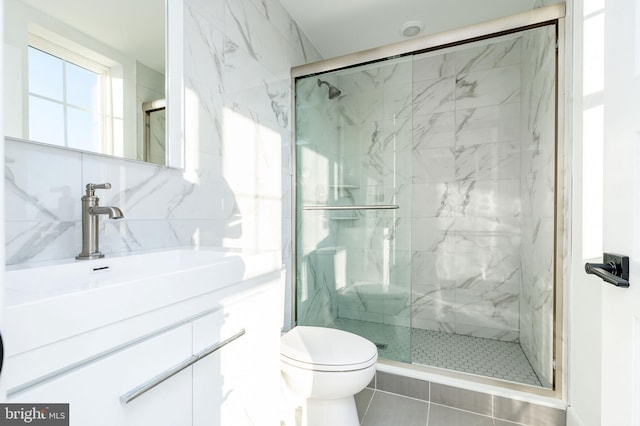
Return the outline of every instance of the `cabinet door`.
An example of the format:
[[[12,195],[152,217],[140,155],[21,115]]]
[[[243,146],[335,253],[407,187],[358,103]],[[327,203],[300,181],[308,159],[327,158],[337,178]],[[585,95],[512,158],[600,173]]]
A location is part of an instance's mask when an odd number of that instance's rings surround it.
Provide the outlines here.
[[[191,356],[191,325],[187,324],[112,354],[12,397],[8,402],[41,403],[70,403],[69,412],[70,426],[113,426],[117,425],[146,426],[183,426],[191,424],[191,395],[192,371],[188,368],[164,381],[127,404],[121,403],[120,396],[166,371]]]
[[[277,286],[268,286],[258,291],[249,292],[233,303],[225,303],[220,310],[196,321],[193,330],[194,352],[200,351],[205,347],[237,334],[241,330],[245,330],[243,335],[195,364],[193,368],[193,426],[228,425],[238,426],[249,425],[265,426],[278,425],[280,397],[279,376],[280,313]]]

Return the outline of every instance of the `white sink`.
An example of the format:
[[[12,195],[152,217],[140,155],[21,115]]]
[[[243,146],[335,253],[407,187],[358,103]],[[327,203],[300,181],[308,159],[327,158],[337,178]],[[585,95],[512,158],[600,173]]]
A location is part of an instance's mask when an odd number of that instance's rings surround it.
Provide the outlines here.
[[[167,250],[90,260],[80,260],[70,259],[66,262],[42,263],[7,269],[5,277],[5,326],[3,332],[7,344],[7,355],[14,354],[41,346],[213,291],[281,269],[281,260],[279,251],[252,253],[220,249],[195,249],[187,248]]]

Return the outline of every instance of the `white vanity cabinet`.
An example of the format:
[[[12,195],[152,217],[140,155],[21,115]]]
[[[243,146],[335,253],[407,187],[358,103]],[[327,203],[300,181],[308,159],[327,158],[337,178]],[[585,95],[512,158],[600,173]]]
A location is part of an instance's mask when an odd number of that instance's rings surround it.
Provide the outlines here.
[[[252,274],[250,279],[133,316],[21,352],[10,353],[6,360],[3,376],[7,390],[7,403],[70,403],[70,426],[189,426],[206,426],[279,425],[279,346],[282,317],[282,271],[253,273],[248,262],[245,276]],[[125,398],[146,387],[145,391],[126,403]]]
[[[222,309],[193,322],[193,337],[194,353],[198,353],[211,346],[211,342],[224,342],[237,335],[237,338],[193,365],[193,426],[228,425],[238,426],[251,425],[279,425],[279,404],[280,390],[279,379],[280,375],[279,362],[280,316],[276,307],[280,305],[278,287],[260,287],[244,294],[242,298],[228,301]]]
[[[184,370],[127,404],[122,404],[119,397],[139,385],[158,375],[187,358],[191,355],[191,325],[185,325],[89,363],[66,374],[61,374],[50,381],[42,383],[13,397],[9,398],[8,402],[36,403],[69,403],[69,416],[71,425],[80,426],[89,425],[96,426],[133,425],[165,426],[187,425],[191,423],[191,413],[192,395],[191,390],[192,378],[190,369]]]

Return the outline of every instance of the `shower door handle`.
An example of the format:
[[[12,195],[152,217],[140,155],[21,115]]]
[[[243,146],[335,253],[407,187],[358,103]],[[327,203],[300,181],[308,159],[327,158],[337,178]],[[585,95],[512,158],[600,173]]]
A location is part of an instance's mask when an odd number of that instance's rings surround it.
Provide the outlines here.
[[[598,276],[606,282],[610,283],[618,287],[629,288],[629,257],[610,253],[603,253],[603,263],[599,264],[595,263],[585,263],[585,272],[588,274],[592,274]]]
[[[305,205],[307,206],[302,206],[302,210],[370,210],[399,209],[399,205],[345,205],[337,206],[315,205]]]

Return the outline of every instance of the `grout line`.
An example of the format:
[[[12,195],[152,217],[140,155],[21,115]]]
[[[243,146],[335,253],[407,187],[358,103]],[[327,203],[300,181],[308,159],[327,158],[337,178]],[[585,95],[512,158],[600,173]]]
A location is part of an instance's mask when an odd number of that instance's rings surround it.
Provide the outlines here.
[[[490,394],[491,398],[491,415],[495,420],[495,396],[494,394]]]
[[[363,425],[367,414],[369,409],[370,408],[373,401],[373,399],[377,390],[374,389],[371,395],[371,397],[365,409],[362,418],[362,422],[361,420],[360,425]]]
[[[492,416],[488,415],[471,411],[446,405],[433,402],[429,404],[434,404],[443,407],[455,410],[460,411],[471,414],[488,418],[492,419],[496,419]],[[498,419],[501,420],[503,419]]]
[[[422,399],[409,396],[392,392],[383,390],[376,390],[377,392],[381,392],[383,393],[392,395],[413,400],[422,402],[427,404],[431,403],[429,401]]]

